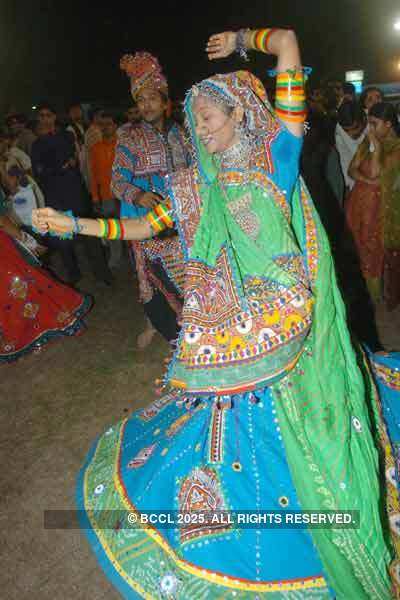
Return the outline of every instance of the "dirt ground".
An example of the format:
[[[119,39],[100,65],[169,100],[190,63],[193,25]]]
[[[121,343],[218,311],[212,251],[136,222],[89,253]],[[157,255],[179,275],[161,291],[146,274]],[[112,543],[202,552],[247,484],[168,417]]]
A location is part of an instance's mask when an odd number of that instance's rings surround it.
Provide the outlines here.
[[[120,597],[107,581],[90,550],[83,532],[67,530],[45,530],[43,526],[43,511],[53,509],[74,509],[75,477],[92,442],[105,428],[153,399],[153,382],[162,373],[162,361],[169,347],[158,335],[146,351],[136,351],[135,341],[144,324],[142,307],[137,303],[137,288],[129,266],[126,260],[117,274],[112,289],[86,275],[80,287],[94,295],[96,303],[87,320],[88,329],[85,335],[56,343],[13,364],[0,367],[1,420],[0,425],[1,465],[0,488],[0,524],[3,535],[0,547],[0,597],[9,600],[112,600]],[[388,314],[380,308],[377,313],[380,333],[385,346],[391,349],[400,349],[400,311]]]

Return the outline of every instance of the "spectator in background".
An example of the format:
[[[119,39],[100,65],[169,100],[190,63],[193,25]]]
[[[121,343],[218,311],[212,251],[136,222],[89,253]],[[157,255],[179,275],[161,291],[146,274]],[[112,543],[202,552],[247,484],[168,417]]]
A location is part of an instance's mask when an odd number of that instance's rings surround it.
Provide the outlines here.
[[[366,138],[359,148],[350,166],[350,175],[356,182],[347,202],[346,211],[347,224],[354,240],[360,262],[361,269],[371,297],[375,303],[384,298],[387,309],[391,310],[400,304],[400,139],[398,135],[398,122],[393,106],[384,102],[373,105],[369,110],[369,125]]]
[[[61,211],[71,210],[74,215],[83,217],[92,215],[91,204],[79,169],[74,138],[71,133],[56,127],[56,111],[47,103],[43,103],[38,109],[38,116],[42,134],[32,145],[32,162],[33,172],[45,196],[46,205]],[[60,253],[64,265],[66,281],[74,284],[79,281],[81,274],[75,250],[75,240],[53,238],[47,237],[46,243]],[[105,260],[103,249],[100,240],[95,240],[87,245],[86,238],[82,238],[86,253],[93,272],[97,279],[103,281],[107,284],[111,283],[112,277]]]
[[[342,81],[338,80],[331,80],[326,83],[326,94],[329,98],[332,109],[337,111],[343,102],[345,96],[344,85]]]
[[[101,216],[107,218],[115,217],[119,216],[119,201],[116,200],[110,188],[113,163],[114,162],[117,139],[117,123],[115,117],[110,113],[104,112],[102,118],[102,139],[92,146],[90,156],[91,186],[91,191],[92,201],[96,212]],[[117,267],[120,262],[122,254],[122,242],[114,240],[108,243],[110,253],[109,268]]]
[[[85,140],[84,140],[87,152],[90,152],[91,147],[96,143],[102,139],[102,123],[103,109],[97,107],[89,112],[89,117],[90,123],[88,128],[85,134]]]
[[[341,217],[339,205],[327,174],[330,163],[331,154],[334,148],[334,140],[332,134],[332,122],[326,111],[327,103],[325,92],[322,88],[318,86],[309,90],[309,98],[308,103],[309,107],[307,119],[308,125],[308,131],[304,138],[301,160],[301,173],[310,192],[317,210],[330,239],[332,246],[336,245],[341,225]]]
[[[347,192],[352,190],[355,182],[350,176],[348,172],[351,162],[359,146],[365,138],[367,121],[364,111],[358,103],[354,101],[352,102],[344,102],[338,112],[338,122],[335,134],[336,147],[339,154],[341,166]]]
[[[85,134],[84,144],[85,146],[85,152],[87,168],[87,181],[88,189],[91,189],[90,157],[90,152],[93,145],[102,140],[102,121],[103,109],[96,107],[89,112],[89,116],[90,124]]]
[[[131,127],[136,125],[141,121],[141,117],[140,112],[136,103],[129,107],[125,113],[125,120],[124,124],[119,127],[117,131],[118,138],[121,134],[127,133]]]
[[[15,145],[19,148],[29,156],[31,155],[32,144],[36,140],[36,136],[31,129],[27,128],[27,120],[25,116],[21,114],[10,114],[6,120],[6,124],[11,133],[16,137]]]
[[[360,103],[366,114],[368,115],[370,110],[374,105],[379,103],[383,101],[383,94],[379,88],[375,87],[366,87],[363,91],[360,97]]]
[[[308,100],[309,112],[313,113],[326,114],[326,99],[323,90],[321,86],[314,86],[309,89]]]
[[[0,133],[0,170],[2,175],[3,181],[6,179],[7,175],[13,168],[17,168],[21,174],[26,176],[28,182],[32,189],[35,196],[37,208],[45,206],[44,196],[37,183],[32,176],[32,165],[30,157],[13,143],[15,139],[7,130],[2,130]]]
[[[142,117],[141,116],[139,109],[136,103],[135,103],[130,107],[129,107],[125,114],[127,123],[129,122],[133,125],[140,122]]]
[[[73,135],[75,140],[81,173],[88,189],[89,189],[89,181],[85,143],[85,127],[81,105],[78,103],[72,103],[67,107],[68,119],[67,131],[70,131]]]
[[[7,130],[2,130],[0,133],[0,159],[5,165],[7,170],[13,166],[17,166],[27,173],[31,173],[32,166],[30,157],[23,151],[15,145],[16,137]]]
[[[343,84],[343,91],[344,93],[343,102],[355,102],[357,99],[355,86],[351,82],[347,82]]]
[[[6,188],[9,194],[9,204],[10,214],[19,224],[31,229],[32,225],[32,211],[40,206],[37,201],[33,187],[28,178],[23,171],[16,166],[12,166],[7,172],[5,179]]]

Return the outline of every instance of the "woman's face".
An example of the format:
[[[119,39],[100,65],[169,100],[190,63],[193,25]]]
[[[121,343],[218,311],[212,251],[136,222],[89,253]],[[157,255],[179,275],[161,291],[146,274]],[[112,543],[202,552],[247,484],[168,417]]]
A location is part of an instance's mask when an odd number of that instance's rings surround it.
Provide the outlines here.
[[[203,96],[199,95],[195,99],[193,103],[193,109],[196,133],[204,145],[208,153],[212,154],[222,152],[228,149],[238,141],[238,135],[236,129],[237,122],[234,111],[229,115],[215,103]]]
[[[391,133],[392,129],[392,125],[390,121],[385,121],[373,116],[369,116],[368,120],[369,126],[379,140],[383,140]]]

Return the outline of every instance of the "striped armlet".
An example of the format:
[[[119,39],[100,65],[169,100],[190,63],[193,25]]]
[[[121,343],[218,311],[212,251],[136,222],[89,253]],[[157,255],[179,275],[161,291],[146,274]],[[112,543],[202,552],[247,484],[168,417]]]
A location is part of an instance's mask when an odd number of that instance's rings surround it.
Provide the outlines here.
[[[276,93],[275,108],[277,117],[284,122],[289,123],[303,123],[306,119],[307,112],[306,107],[305,89],[304,89],[307,72],[305,69],[294,69],[276,73],[277,80],[276,83]]]
[[[154,233],[157,234],[169,228],[173,228],[174,224],[172,213],[172,207],[169,198],[166,198],[163,203],[157,204],[144,218],[148,220]]]

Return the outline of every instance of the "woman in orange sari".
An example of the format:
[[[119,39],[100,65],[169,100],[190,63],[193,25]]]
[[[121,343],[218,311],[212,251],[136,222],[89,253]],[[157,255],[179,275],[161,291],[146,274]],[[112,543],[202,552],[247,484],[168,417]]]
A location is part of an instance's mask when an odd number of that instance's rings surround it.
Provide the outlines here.
[[[397,119],[394,109],[390,104],[381,102],[372,107],[369,113],[369,128],[367,137],[360,147],[349,168],[349,174],[356,182],[347,202],[346,211],[346,222],[353,239],[358,256],[362,273],[372,300],[376,303],[383,299],[388,310],[393,310],[400,302],[400,142]]]

